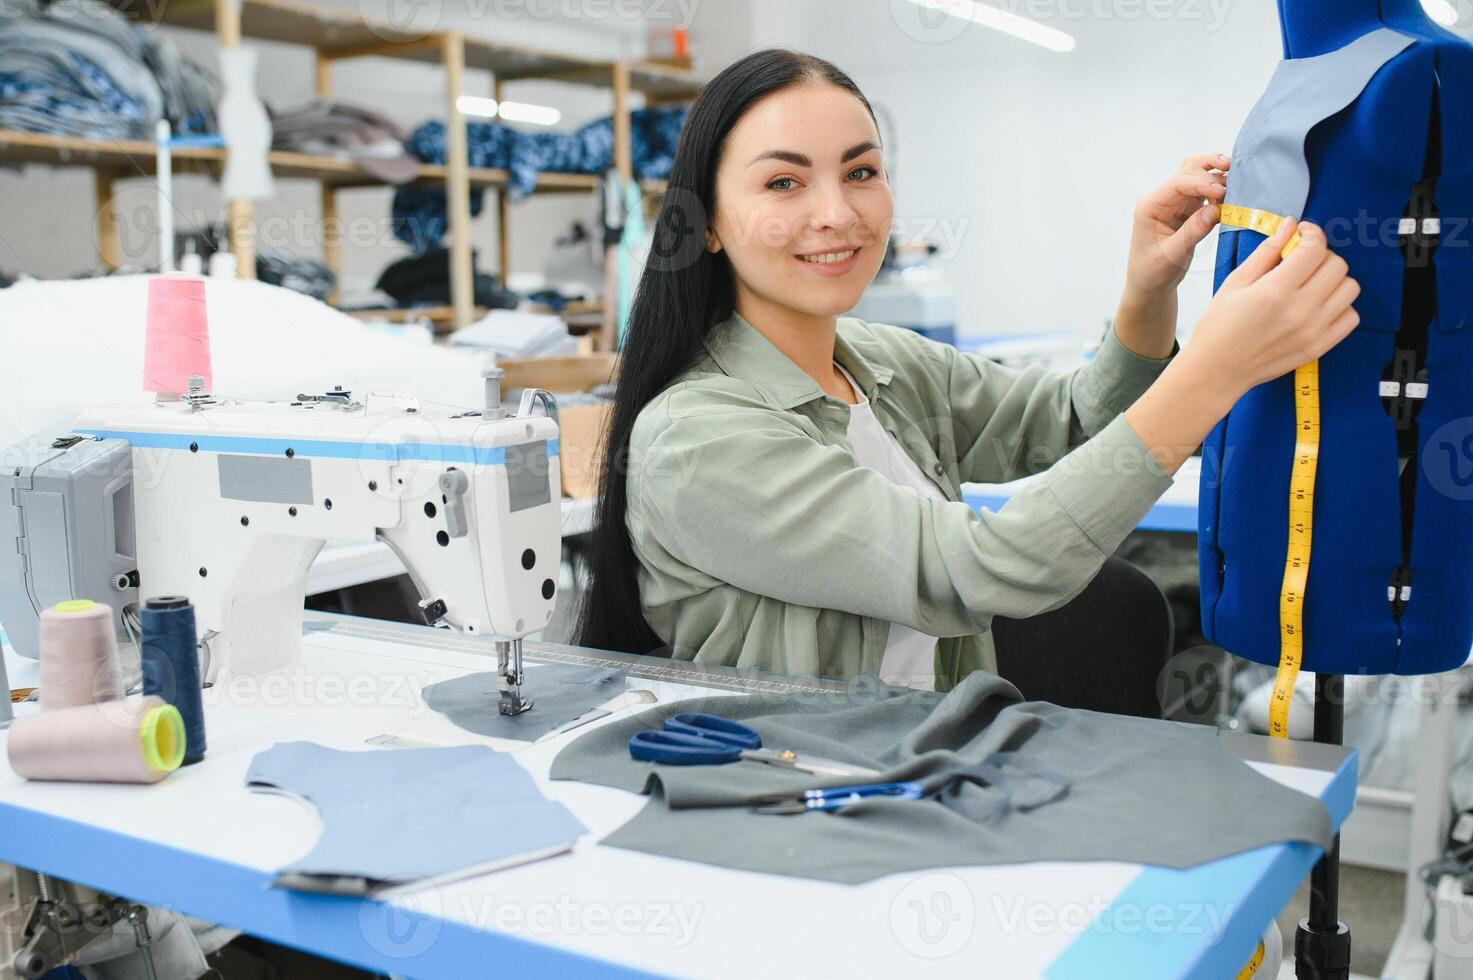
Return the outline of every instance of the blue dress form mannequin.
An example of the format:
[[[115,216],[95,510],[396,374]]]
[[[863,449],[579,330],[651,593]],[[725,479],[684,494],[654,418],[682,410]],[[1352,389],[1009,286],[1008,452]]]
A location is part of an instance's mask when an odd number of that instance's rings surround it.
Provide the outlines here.
[[[1327,57],[1379,30],[1404,47],[1377,67],[1347,106],[1312,124],[1302,141],[1309,182],[1300,217],[1320,225],[1361,286],[1358,329],[1320,360],[1320,448],[1314,492],[1313,546],[1304,610],[1304,669],[1318,673],[1428,673],[1461,666],[1473,645],[1473,227],[1473,47],[1429,20],[1417,0],[1278,0],[1286,59]],[[1279,600],[1288,536],[1288,494],[1295,433],[1292,373],[1248,391],[1204,442],[1199,524],[1199,551],[1204,636],[1235,654],[1271,666],[1280,659]],[[1217,286],[1264,238],[1255,232],[1224,227],[1219,239]],[[1228,187],[1251,187],[1268,157],[1292,158],[1298,141],[1258,144],[1260,159],[1234,160]],[[1274,123],[1251,115],[1244,134]],[[1241,200],[1243,206],[1272,208],[1272,204]],[[1440,232],[1425,219],[1440,217]]]

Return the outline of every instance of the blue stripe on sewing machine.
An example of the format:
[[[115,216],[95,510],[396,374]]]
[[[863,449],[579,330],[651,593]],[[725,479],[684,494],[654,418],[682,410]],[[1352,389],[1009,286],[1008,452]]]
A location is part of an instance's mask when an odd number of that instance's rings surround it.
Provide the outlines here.
[[[505,447],[478,447],[466,444],[366,442],[264,438],[95,429],[74,429],[73,434],[93,437],[122,439],[135,448],[178,450],[190,450],[192,446],[206,452],[283,456],[289,448],[295,457],[381,460],[390,462],[421,461],[456,463],[467,465],[505,465]],[[559,455],[559,439],[547,440],[549,457]]]

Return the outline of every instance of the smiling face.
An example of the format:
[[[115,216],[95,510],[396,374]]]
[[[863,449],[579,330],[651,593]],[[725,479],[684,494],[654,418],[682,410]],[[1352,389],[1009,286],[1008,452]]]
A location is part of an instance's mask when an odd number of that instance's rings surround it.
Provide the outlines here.
[[[813,82],[785,88],[755,103],[729,132],[717,171],[715,213],[706,245],[711,252],[725,250],[736,276],[736,310],[750,321],[765,320],[799,324],[829,320],[852,309],[881,266],[894,210],[874,120],[858,98],[838,86]]]

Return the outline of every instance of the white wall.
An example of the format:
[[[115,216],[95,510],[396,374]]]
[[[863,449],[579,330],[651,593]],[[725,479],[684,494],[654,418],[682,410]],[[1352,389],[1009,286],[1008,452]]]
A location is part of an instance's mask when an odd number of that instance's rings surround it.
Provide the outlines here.
[[[755,20],[757,42],[800,48],[832,60],[851,75],[878,110],[894,120],[888,162],[894,172],[897,221],[944,245],[940,264],[959,293],[959,329],[976,333],[1064,330],[1097,333],[1113,313],[1121,290],[1132,202],[1167,177],[1189,153],[1232,150],[1233,138],[1280,56],[1277,18],[1272,0],[1229,1],[1220,19],[1206,2],[1174,5],[1203,18],[1126,16],[1149,5],[1134,2],[1033,4],[1038,11],[1117,9],[1116,17],[1038,17],[1077,38],[1076,50],[1063,55],[972,24],[938,23],[933,33],[915,29],[913,7],[903,0],[862,5],[833,0],[760,0]],[[1183,290],[1182,328],[1190,326],[1210,296],[1214,238],[1203,244]]]
[[[717,69],[734,55],[727,39],[748,36],[744,6],[673,0],[576,4],[509,0],[432,0],[411,5],[414,26],[450,28],[531,47],[609,58],[638,56],[650,23],[693,23],[694,31],[711,34],[711,42],[697,47],[698,67]],[[71,276],[97,266],[93,226],[93,176],[91,170],[32,167],[0,174],[0,269],[46,277]],[[444,118],[443,76],[438,68],[384,59],[357,59],[334,67],[334,95],[379,110],[409,130],[428,118]],[[384,266],[407,251],[391,234],[389,219],[391,189],[367,188],[342,191],[338,205],[352,244],[344,248],[344,286],[368,289]],[[278,180],[274,198],[255,204],[262,236],[298,255],[321,256],[320,195],[315,181]],[[511,232],[513,272],[539,271],[548,246],[573,220],[593,214],[592,195],[534,197],[514,206]],[[301,46],[247,41],[259,49],[258,88],[265,102],[278,108],[312,99],[315,89],[311,51]],[[531,80],[507,84],[507,98],[553,105],[564,112],[557,129],[570,130],[612,111],[612,90]],[[115,190],[124,262],[155,263],[158,246],[152,235],[155,192],[150,178],[119,181]],[[175,215],[180,226],[223,221],[223,204],[213,179],[185,174],[176,176]],[[499,269],[494,198],[487,195],[487,210],[472,223],[480,270]],[[194,60],[216,70],[213,34],[164,28]],[[382,15],[386,0],[335,0],[340,7]],[[475,71],[468,74],[469,94],[491,94],[490,75]]]

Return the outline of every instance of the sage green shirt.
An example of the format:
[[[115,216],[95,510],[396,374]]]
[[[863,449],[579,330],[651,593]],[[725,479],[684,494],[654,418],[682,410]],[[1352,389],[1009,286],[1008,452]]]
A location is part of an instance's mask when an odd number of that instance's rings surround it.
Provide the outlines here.
[[[1061,606],[1083,589],[1172,480],[1119,414],[1144,392],[1169,361],[1139,358],[1109,333],[1091,362],[1070,373],[1012,369],[896,327],[844,317],[838,319],[835,357],[858,381],[880,422],[946,496],[930,500],[855,462],[847,436],[849,405],[831,396],[740,315],[734,314],[710,333],[706,355],[642,409],[633,429],[627,473],[627,524],[639,565],[638,580],[644,616],[676,658],[833,678],[878,672],[892,621],[937,636],[936,686],[945,691],[973,669],[997,669],[988,631],[993,616],[1025,617]],[[962,482],[1004,482],[1046,470],[995,512],[973,510],[961,497]]]

